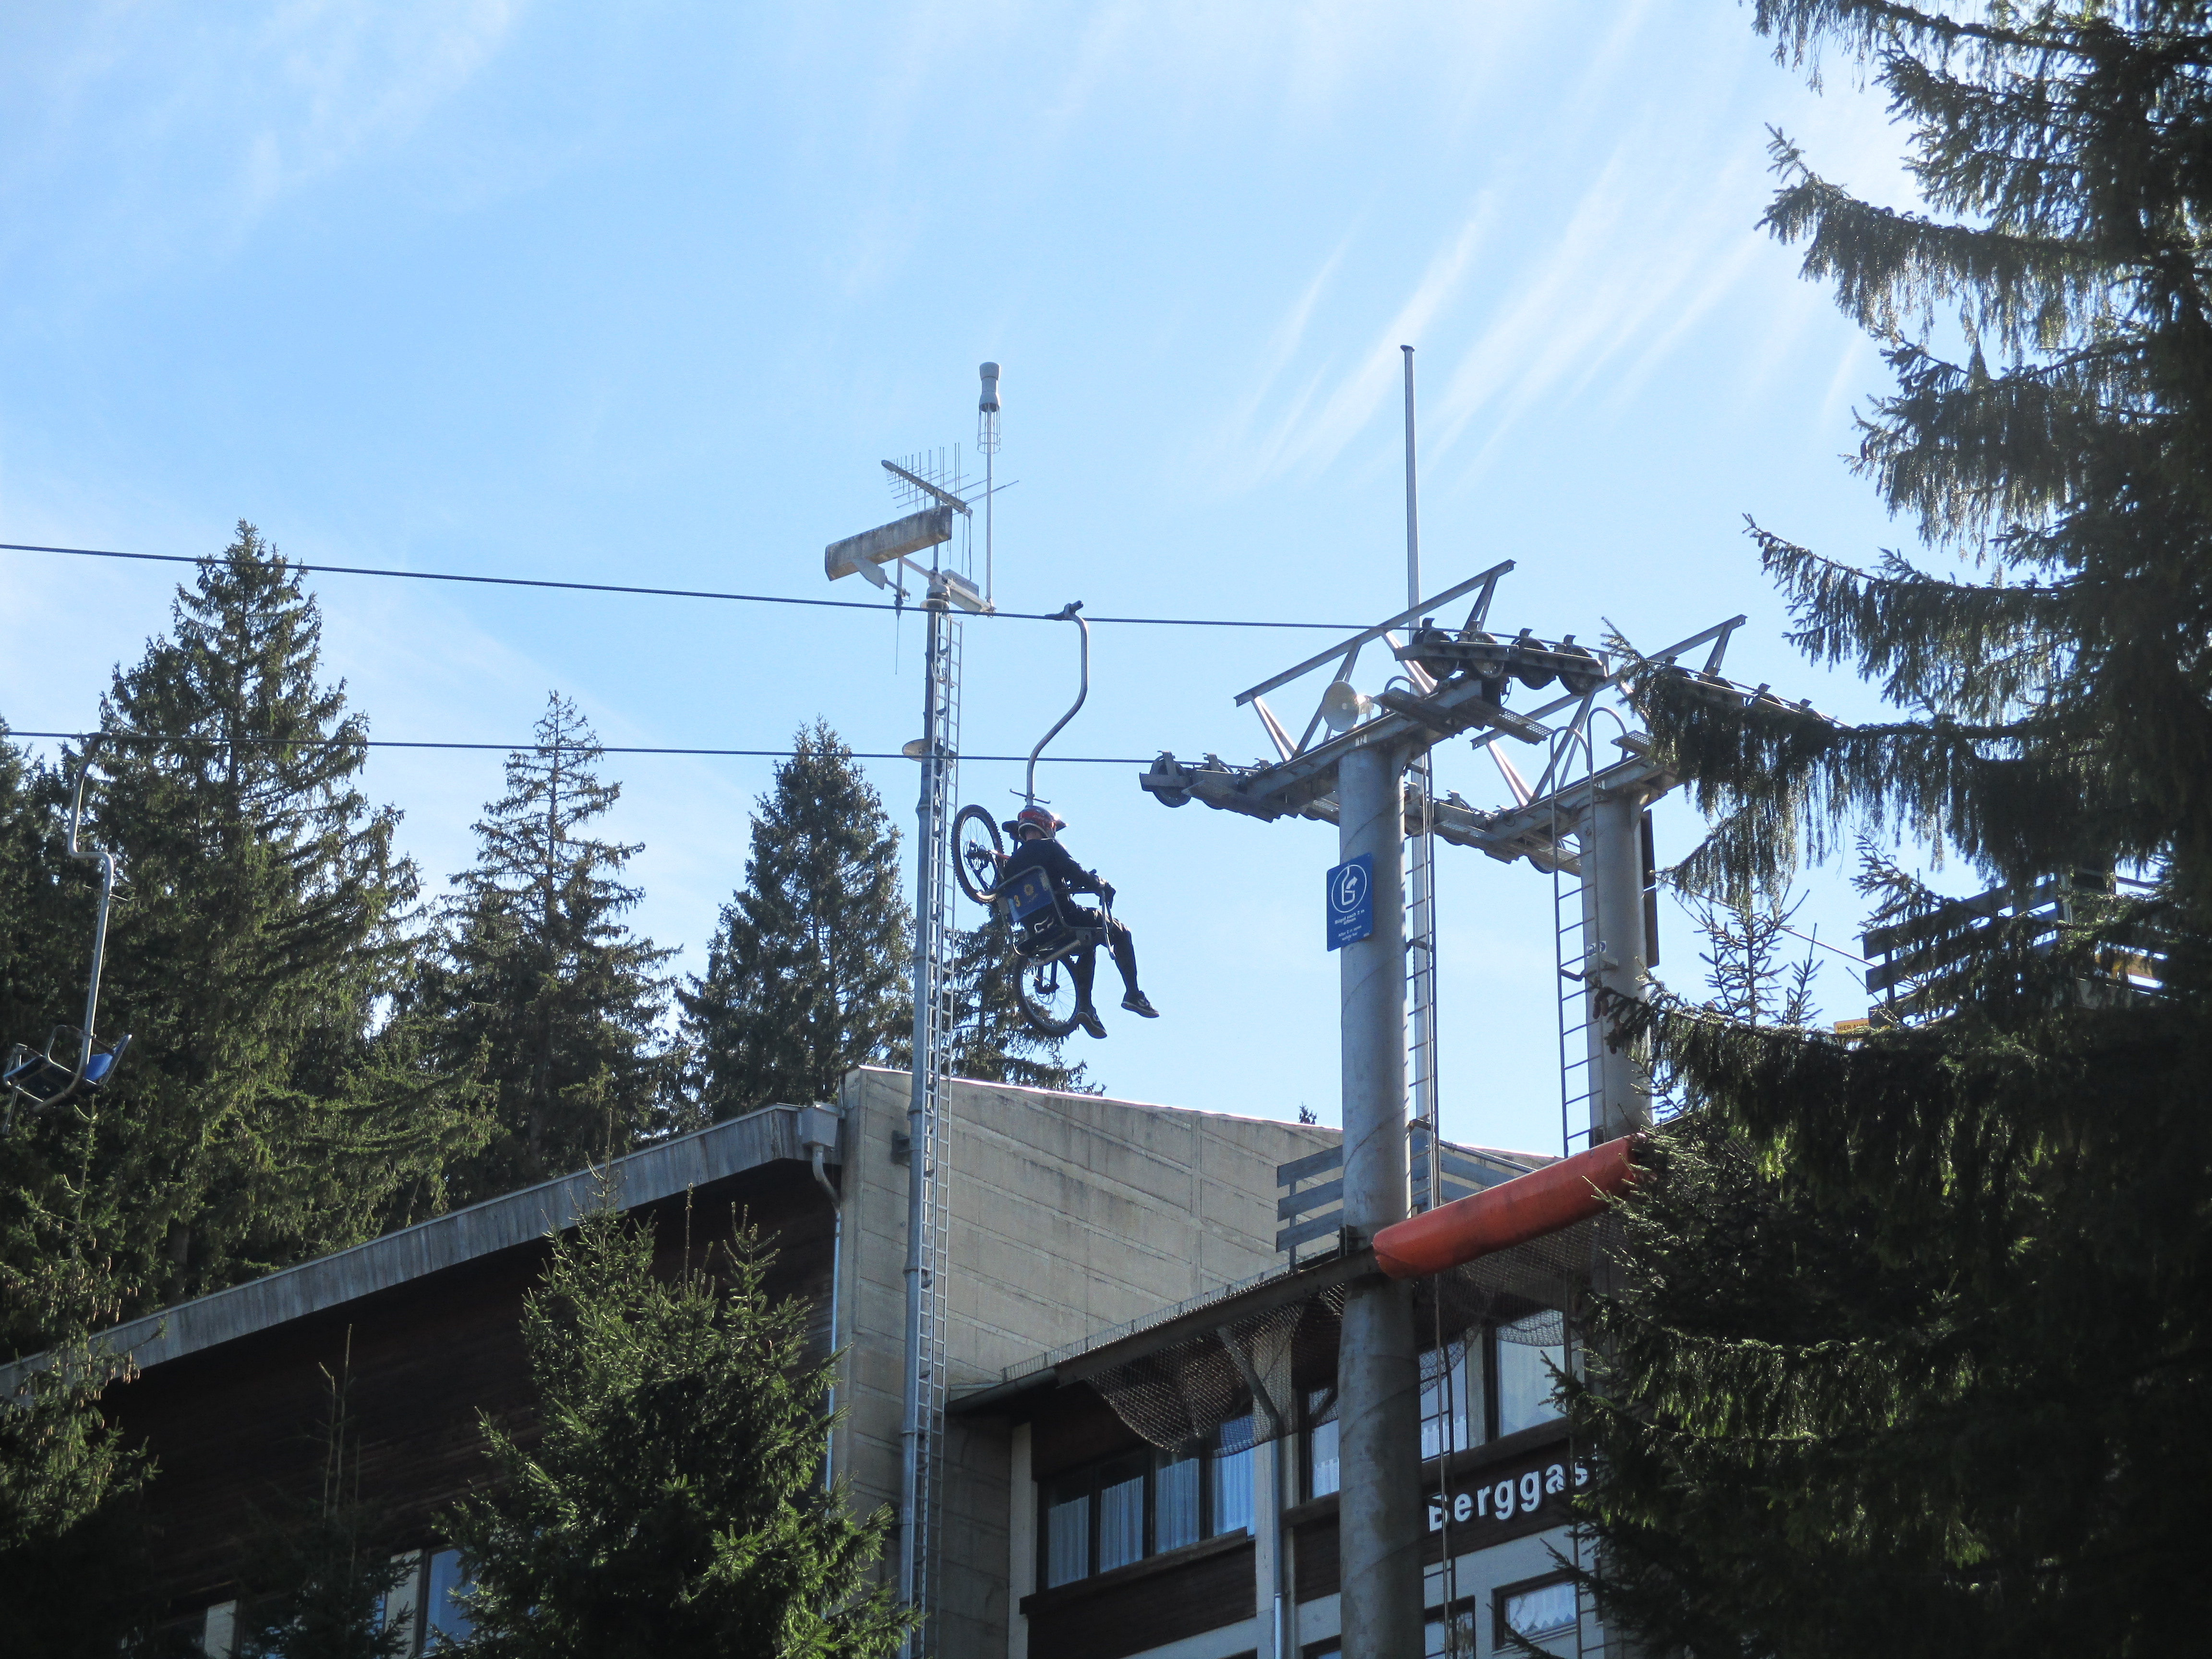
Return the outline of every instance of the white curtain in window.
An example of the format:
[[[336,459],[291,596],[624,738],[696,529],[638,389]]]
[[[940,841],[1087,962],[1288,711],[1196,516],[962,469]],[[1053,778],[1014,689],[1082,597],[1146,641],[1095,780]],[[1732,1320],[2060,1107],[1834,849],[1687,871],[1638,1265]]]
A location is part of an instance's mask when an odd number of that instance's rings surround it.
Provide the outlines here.
[[[1105,1572],[1142,1559],[1144,1552],[1144,1478],[1140,1470],[1130,1478],[1101,1488],[1099,1504],[1099,1571]]]
[[[1087,1493],[1049,1504],[1047,1513],[1048,1544],[1047,1588],[1054,1587],[1084,1577],[1089,1574],[1089,1497]]]
[[[1200,1460],[1194,1455],[1163,1461],[1155,1475],[1156,1493],[1155,1544],[1158,1551],[1165,1552],[1198,1542],[1200,1535]]]
[[[1212,1460],[1213,1513],[1212,1534],[1250,1530],[1252,1521],[1252,1470],[1253,1419],[1249,1416],[1224,1422],[1218,1432],[1218,1450]]]
[[[1514,1339],[1541,1322],[1550,1322],[1552,1316],[1535,1316],[1530,1320],[1498,1327],[1497,1346],[1499,1432],[1504,1435],[1559,1418],[1560,1413],[1554,1396],[1554,1374],[1564,1366],[1565,1347],[1557,1344],[1536,1344]]]

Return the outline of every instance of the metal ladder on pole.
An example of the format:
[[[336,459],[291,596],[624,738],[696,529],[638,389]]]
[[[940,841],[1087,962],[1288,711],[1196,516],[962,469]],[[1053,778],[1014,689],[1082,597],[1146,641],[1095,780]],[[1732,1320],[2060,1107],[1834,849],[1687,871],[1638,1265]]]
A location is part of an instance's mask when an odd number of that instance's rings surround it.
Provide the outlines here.
[[[1435,1207],[1446,1199],[1438,1086],[1437,955],[1431,767],[1425,753],[1407,769],[1404,790],[1407,819],[1404,892],[1407,913],[1407,1112],[1413,1178],[1409,1207],[1415,1214]],[[1457,1659],[1474,1659],[1471,1647],[1462,1653],[1455,1542],[1453,1537],[1449,1459],[1458,1446],[1453,1425],[1467,1409],[1465,1367],[1453,1364],[1440,1313],[1431,1334],[1436,1343],[1435,1377],[1428,1395],[1435,1409],[1423,1421],[1424,1439],[1432,1437],[1439,1450],[1439,1498],[1443,1512],[1444,1549],[1440,1565],[1425,1571],[1425,1604],[1442,1607],[1447,1652]]]
[[[1442,1198],[1442,1161],[1435,1153],[1440,1133],[1437,1079],[1437,969],[1431,766],[1425,754],[1407,769],[1405,791],[1409,833],[1405,837],[1406,859],[1407,1052],[1407,1119],[1416,1154],[1412,1162],[1418,1171],[1425,1164],[1425,1180],[1417,1172],[1410,1198],[1414,1213],[1433,1207]],[[1425,1139],[1429,1151],[1425,1159],[1419,1155]]]
[[[1588,865],[1594,810],[1571,815],[1561,811],[1555,790],[1550,836],[1555,856],[1552,872],[1563,1158],[1589,1145],[1591,1106],[1603,1082],[1594,1058],[1589,983],[1599,944],[1590,916]],[[1579,721],[1554,738],[1555,751],[1549,773],[1562,776],[1571,769],[1576,747],[1583,753],[1585,777],[1595,775],[1588,735]],[[1566,866],[1569,841],[1574,845],[1573,868]]]
[[[923,1144],[909,1152],[921,1160],[924,1177],[920,1402],[923,1465],[918,1484],[916,1524],[916,1601],[927,1617],[909,1651],[916,1656],[943,1651],[936,1616],[939,1595],[945,1414],[948,1391],[945,1359],[950,1224],[951,1040],[958,1016],[958,988],[952,969],[954,937],[949,846],[951,821],[957,795],[963,627],[949,608],[942,621],[944,643],[937,669],[944,763],[936,769],[935,843],[921,850],[926,862],[925,901],[929,908],[927,936],[934,944],[931,959],[915,967],[929,976]]]
[[[1576,720],[1555,737],[1550,771],[1565,786],[1578,749],[1583,761],[1584,805],[1578,813],[1563,813],[1555,790],[1550,836],[1554,855],[1565,854],[1570,836],[1574,845],[1574,868],[1557,855],[1552,868],[1563,1158],[1588,1146],[1602,1077],[1596,1061],[1597,1033],[1590,988],[1601,943],[1589,898],[1595,832],[1595,757],[1587,706]],[[1574,1650],[1576,1659],[1601,1658],[1607,1648],[1592,1597],[1577,1578]],[[1569,1563],[1578,1575],[1591,1566],[1589,1540],[1579,1525],[1569,1529]],[[1571,1316],[1565,1319],[1564,1354],[1573,1365],[1579,1334]],[[1578,1449],[1571,1436],[1567,1452],[1571,1467],[1578,1465]]]

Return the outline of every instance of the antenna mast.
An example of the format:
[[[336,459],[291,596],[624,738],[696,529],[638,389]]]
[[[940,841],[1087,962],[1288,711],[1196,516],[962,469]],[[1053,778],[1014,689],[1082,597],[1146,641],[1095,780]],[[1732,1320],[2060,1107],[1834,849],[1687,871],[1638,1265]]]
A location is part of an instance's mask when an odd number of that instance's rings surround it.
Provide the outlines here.
[[[955,516],[972,521],[972,501],[955,447],[948,465],[943,451],[882,462],[898,501],[920,511],[827,547],[824,569],[831,580],[854,573],[881,588],[889,583],[883,567],[895,565],[926,582],[927,640],[922,735],[902,747],[921,766],[917,808],[911,1085],[906,1142],[908,1166],[897,1579],[899,1600],[923,1616],[900,1648],[902,1659],[939,1650],[935,1613],[943,1517],[943,1426],[947,1393],[945,1361],[950,1224],[949,1097],[959,994],[955,972],[949,833],[958,763],[963,614],[990,614],[991,602],[972,580],[972,544],[963,534],[959,570],[939,554],[953,538]],[[984,420],[991,449],[997,445],[996,365],[985,365]],[[932,562],[926,570],[912,556],[927,551]]]

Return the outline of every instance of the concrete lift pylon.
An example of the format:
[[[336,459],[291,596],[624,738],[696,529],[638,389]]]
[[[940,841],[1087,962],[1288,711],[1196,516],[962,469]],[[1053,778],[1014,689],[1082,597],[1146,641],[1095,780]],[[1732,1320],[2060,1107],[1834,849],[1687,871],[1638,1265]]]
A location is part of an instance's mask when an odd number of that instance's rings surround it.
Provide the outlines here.
[[[1408,1127],[1406,1106],[1406,927],[1401,854],[1410,822],[1417,834],[1424,815],[1404,782],[1409,764],[1447,738],[1487,733],[1547,747],[1549,764],[1526,793],[1501,758],[1516,803],[1498,812],[1480,812],[1452,798],[1428,804],[1428,825],[1439,840],[1582,877],[1585,947],[1581,966],[1595,1079],[1588,1135],[1593,1146],[1649,1124],[1649,1097],[1633,1057],[1601,1042],[1596,1008],[1604,992],[1638,996],[1649,955],[1644,935],[1642,811],[1675,781],[1624,726],[1619,761],[1596,765],[1590,728],[1595,701],[1634,668],[1670,665],[1702,645],[1711,648],[1699,678],[1713,681],[1741,615],[1617,668],[1568,638],[1553,645],[1524,634],[1505,645],[1482,631],[1498,582],[1515,568],[1510,560],[1449,587],[1237,695],[1237,704],[1252,706],[1278,758],[1249,767],[1209,756],[1194,767],[1164,751],[1138,779],[1141,787],[1170,807],[1196,801],[1267,822],[1295,816],[1337,824],[1340,861],[1370,858],[1374,931],[1340,950],[1343,1219],[1356,1247],[1408,1217]],[[1424,1649],[1423,1521],[1419,1458],[1419,1363],[1409,1283],[1375,1275],[1347,1286],[1339,1360],[1340,1621],[1344,1659],[1418,1659]],[[1421,665],[1455,655],[1542,684],[1557,676],[1569,691],[1527,714],[1504,707],[1502,674],[1447,670],[1441,680]],[[1265,696],[1330,663],[1335,667],[1320,706],[1295,743]],[[1400,667],[1371,698],[1350,684],[1364,651],[1380,643]],[[1462,599],[1472,605],[1449,650],[1437,646],[1425,619]],[[1324,723],[1335,735],[1313,742]]]

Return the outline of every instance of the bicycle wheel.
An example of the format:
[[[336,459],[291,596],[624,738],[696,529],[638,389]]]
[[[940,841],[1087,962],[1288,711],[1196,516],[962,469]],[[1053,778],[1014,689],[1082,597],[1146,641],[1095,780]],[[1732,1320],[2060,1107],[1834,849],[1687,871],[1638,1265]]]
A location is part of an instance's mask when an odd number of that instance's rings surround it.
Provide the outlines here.
[[[1017,959],[1016,995],[1024,1017],[1032,1027],[1048,1038],[1065,1037],[1076,1029],[1075,1010],[1077,997],[1072,972],[1065,957],[1039,963]]]
[[[988,906],[993,901],[1004,843],[998,826],[986,808],[972,804],[961,809],[954,821],[952,842],[954,873],[963,891],[976,904]]]

